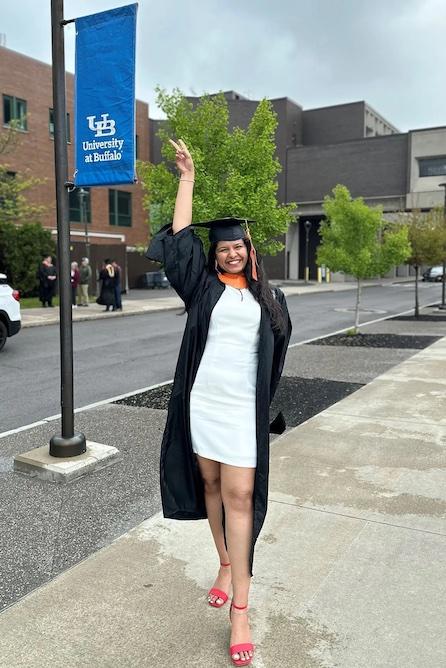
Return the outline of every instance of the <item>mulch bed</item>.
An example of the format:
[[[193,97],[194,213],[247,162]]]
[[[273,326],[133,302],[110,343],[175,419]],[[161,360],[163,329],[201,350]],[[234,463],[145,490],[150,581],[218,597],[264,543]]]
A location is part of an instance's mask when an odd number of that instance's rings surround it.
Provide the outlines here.
[[[163,410],[167,410],[172,388],[172,383],[171,383],[142,392],[114,402],[115,403],[138,407],[150,408]]]
[[[393,348],[412,349],[423,349],[442,338],[438,336],[420,335],[422,336],[412,335],[404,335],[384,333],[361,333],[355,335],[351,335],[342,334],[325,337],[305,345],[347,346],[352,347]]]
[[[296,426],[329,407],[360,388],[363,384],[342,382],[316,378],[313,379],[283,376],[280,383],[270,411],[271,419],[275,417],[279,409],[283,411],[288,428]],[[144,408],[167,410],[172,384],[156,388],[119,400],[114,403]]]
[[[357,383],[352,383],[316,378],[311,379],[307,378],[282,376],[270,412],[271,419],[275,417],[276,413],[281,409],[284,413],[287,429],[297,426],[361,388],[364,385]]]
[[[433,315],[423,314],[418,317],[406,315],[404,316],[397,316],[391,319],[391,320],[415,322],[420,321],[428,321],[432,322],[437,321],[446,321],[446,315]]]

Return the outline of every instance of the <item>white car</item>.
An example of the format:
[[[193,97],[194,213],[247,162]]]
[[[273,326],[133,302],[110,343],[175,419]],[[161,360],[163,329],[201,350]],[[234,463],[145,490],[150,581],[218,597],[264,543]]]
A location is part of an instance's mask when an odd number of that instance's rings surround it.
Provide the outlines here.
[[[0,352],[5,345],[7,338],[16,334],[20,331],[21,326],[20,299],[20,295],[17,290],[13,290],[8,284],[6,275],[0,272]]]

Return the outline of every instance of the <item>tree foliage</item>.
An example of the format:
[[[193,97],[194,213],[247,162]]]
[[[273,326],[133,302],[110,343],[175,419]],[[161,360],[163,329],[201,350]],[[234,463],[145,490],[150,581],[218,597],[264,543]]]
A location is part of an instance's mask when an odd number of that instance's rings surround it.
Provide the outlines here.
[[[276,178],[281,166],[275,155],[275,144],[274,137],[277,124],[276,116],[269,101],[264,100],[259,103],[246,130],[237,127],[230,131],[228,105],[223,93],[216,96],[205,96],[195,105],[186,99],[177,88],[172,94],[158,88],[157,104],[167,116],[166,125],[159,130],[164,161],[160,164],[140,163],[139,170],[145,192],[144,205],[149,214],[152,233],[172,220],[178,181],[174,160],[174,150],[167,140],[171,137],[182,138],[191,152],[195,167],[195,181],[193,211],[193,222],[227,216],[250,218],[258,223],[250,229],[254,242],[261,253],[276,254],[284,245],[274,238],[286,232],[289,224],[293,219],[295,204],[279,205],[276,198],[277,186]],[[207,236],[202,238],[207,244]]]
[[[320,232],[322,240],[317,253],[318,263],[327,265],[333,271],[340,271],[351,275],[360,280],[384,274],[394,265],[404,262],[410,252],[410,245],[408,239],[408,230],[406,226],[391,224],[383,219],[381,208],[367,206],[361,198],[352,199],[348,189],[342,185],[337,185],[333,190],[333,197],[325,196],[323,208],[327,219],[322,222]]]
[[[446,254],[446,228],[443,217],[443,208],[436,208],[425,214],[419,210],[413,210],[412,212],[401,214],[400,219],[408,226],[410,245],[411,243],[411,253],[405,262],[412,266],[433,265],[438,264],[442,261]]]
[[[42,179],[26,175],[21,173],[13,174],[9,171],[7,165],[0,165],[0,222],[10,222],[20,224],[34,222],[38,222],[45,211],[47,207],[32,204],[28,200],[25,194],[29,189],[42,183]]]

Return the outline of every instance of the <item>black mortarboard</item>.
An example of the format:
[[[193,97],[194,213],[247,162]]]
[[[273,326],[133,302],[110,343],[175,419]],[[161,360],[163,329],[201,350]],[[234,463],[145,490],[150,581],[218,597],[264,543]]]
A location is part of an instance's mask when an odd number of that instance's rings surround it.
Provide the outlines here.
[[[193,226],[209,228],[209,239],[211,243],[222,241],[232,241],[245,238],[248,235],[241,225],[256,223],[252,220],[232,217],[225,217],[218,219],[197,223],[193,223]]]

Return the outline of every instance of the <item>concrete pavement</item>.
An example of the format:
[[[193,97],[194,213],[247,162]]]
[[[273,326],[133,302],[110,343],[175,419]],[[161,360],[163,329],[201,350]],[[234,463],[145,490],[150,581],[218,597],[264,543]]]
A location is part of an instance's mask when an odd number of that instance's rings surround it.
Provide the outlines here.
[[[123,295],[123,311],[113,312],[105,312],[104,307],[92,302],[89,307],[78,307],[73,310],[73,322],[143,314],[156,311],[171,309],[183,309],[183,302],[171,288],[161,290],[132,290],[128,296]],[[356,284],[349,282],[323,283],[310,283],[306,285],[302,282],[272,281],[270,283],[280,285],[286,296],[326,292],[336,292],[356,289]],[[55,324],[59,323],[59,308],[31,308],[22,310],[22,327],[28,327]],[[363,287],[411,282],[411,279],[381,279],[373,281],[364,281]]]
[[[256,646],[255,668],[383,668],[443,668],[446,664],[445,634],[446,628],[446,523],[446,337],[386,372],[345,399],[275,440],[272,445],[269,513],[257,546],[251,601],[251,618]],[[7,668],[52,666],[137,667],[168,666],[172,668],[231,665],[227,656],[229,633],[227,605],[221,610],[210,609],[204,600],[217,566],[206,522],[168,522],[158,514],[16,603],[0,615],[0,666]]]

